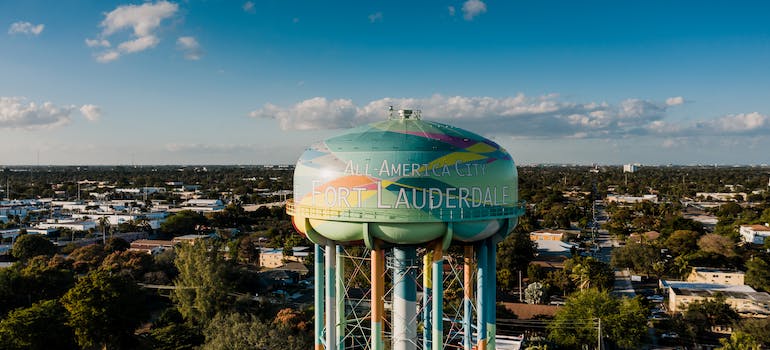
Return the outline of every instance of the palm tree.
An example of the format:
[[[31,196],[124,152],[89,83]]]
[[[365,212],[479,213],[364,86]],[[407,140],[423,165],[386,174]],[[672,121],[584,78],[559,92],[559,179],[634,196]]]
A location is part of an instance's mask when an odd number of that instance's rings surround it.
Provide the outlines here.
[[[106,231],[107,229],[110,225],[109,219],[105,216],[101,216],[97,221],[101,229],[103,236],[103,244],[106,244]]]

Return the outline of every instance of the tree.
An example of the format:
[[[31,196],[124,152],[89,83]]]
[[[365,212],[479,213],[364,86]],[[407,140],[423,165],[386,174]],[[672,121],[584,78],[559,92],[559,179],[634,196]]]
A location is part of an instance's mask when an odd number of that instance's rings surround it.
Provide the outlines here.
[[[68,314],[62,305],[56,300],[47,300],[36,303],[29,307],[17,309],[12,312],[0,322],[0,348],[8,350],[36,350],[59,349],[77,349],[73,331],[67,324]]]
[[[611,264],[618,268],[629,268],[637,273],[649,275],[655,275],[661,277],[655,272],[662,272],[655,268],[662,261],[659,249],[652,245],[647,243],[641,243],[631,242],[624,246],[613,250],[611,260]]]
[[[497,277],[500,288],[509,290],[513,287],[511,284],[511,276],[518,276],[518,271],[521,271],[524,275],[527,271],[527,267],[532,260],[534,260],[537,250],[535,244],[530,239],[528,233],[512,233],[498,245],[497,254],[497,269],[498,273]]]
[[[745,283],[756,289],[770,291],[770,264],[765,257],[755,257],[746,262]]]
[[[698,239],[698,245],[701,250],[705,252],[713,253],[721,255],[729,258],[730,257],[736,256],[734,248],[735,244],[731,238],[717,234],[707,234]]]
[[[106,240],[107,230],[110,226],[109,218],[106,216],[101,216],[97,221],[98,224],[102,232],[102,241],[106,246]]]
[[[313,339],[311,332],[295,330],[279,322],[267,323],[261,321],[250,315],[244,315],[236,313],[227,315],[219,314],[205,330],[206,342],[200,349],[207,350],[267,349],[308,349],[313,347]]]
[[[108,253],[104,251],[104,247],[100,244],[92,244],[75,249],[68,257],[68,259],[72,260],[73,269],[79,272],[86,272],[96,268],[101,265],[102,262]]]
[[[665,247],[669,249],[674,255],[685,255],[695,251],[698,247],[697,243],[698,241],[698,234],[696,231],[686,230],[675,230],[665,242]]]
[[[647,311],[638,299],[625,299],[621,301],[613,297],[606,291],[601,291],[592,288],[577,292],[568,298],[565,306],[557,311],[553,321],[548,325],[549,339],[560,345],[571,347],[575,347],[585,344],[595,344],[597,340],[597,319],[601,319],[603,329],[606,339],[614,343],[621,348],[633,348],[647,335]]]
[[[535,282],[530,284],[525,288],[524,295],[524,299],[526,303],[531,304],[542,304],[546,301],[547,296],[545,292],[545,286],[539,282]]]
[[[113,273],[129,276],[136,281],[140,281],[144,274],[151,269],[153,262],[152,256],[143,252],[133,251],[115,251],[103,260],[100,268]]]
[[[735,331],[739,331],[748,334],[754,338],[754,339],[763,344],[770,344],[770,318],[745,318],[740,321],[734,329]]]
[[[124,251],[130,249],[130,244],[125,239],[118,237],[110,237],[106,242],[104,246],[104,252],[111,253],[117,251]]]
[[[40,255],[50,256],[56,253],[56,247],[51,241],[41,235],[33,234],[24,234],[26,235],[21,235],[16,239],[11,252],[14,257],[22,261],[26,261],[31,258]]]
[[[210,240],[202,240],[191,244],[183,244],[176,249],[175,265],[180,273],[174,281],[175,288],[173,295],[173,299],[183,317],[195,325],[201,325],[205,327],[218,312],[227,308],[228,304],[226,298],[232,287],[226,279],[227,267],[228,262],[224,260],[219,248],[221,246]]]
[[[129,277],[111,274],[103,270],[95,270],[82,277],[73,288],[62,297],[61,302],[71,315],[68,323],[75,331],[77,342],[81,347],[88,348],[99,346],[106,349],[113,348],[121,349],[133,347],[133,334],[135,329],[147,316],[143,292],[139,288]]]
[[[189,210],[183,210],[167,218],[161,225],[161,231],[166,234],[175,235],[182,235],[196,233],[198,227],[207,223],[207,219],[202,214]]]
[[[738,313],[727,304],[725,302],[725,296],[718,293],[715,297],[689,303],[683,317],[688,328],[687,332],[693,337],[701,337],[709,331],[715,326],[720,326],[731,325],[740,318]]]
[[[716,349],[719,350],[760,350],[763,345],[752,336],[746,333],[740,331],[736,331],[731,334],[729,338],[723,338],[718,340],[722,346]]]
[[[614,282],[614,270],[607,264],[592,257],[583,257],[577,256],[565,261],[564,270],[573,281],[578,288],[583,289],[594,287],[604,290],[612,289]]]

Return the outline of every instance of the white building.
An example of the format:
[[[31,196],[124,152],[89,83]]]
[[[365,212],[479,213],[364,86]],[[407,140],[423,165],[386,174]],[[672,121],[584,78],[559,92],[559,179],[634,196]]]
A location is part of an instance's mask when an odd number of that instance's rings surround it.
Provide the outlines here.
[[[744,242],[756,244],[764,244],[765,240],[770,234],[770,227],[763,225],[741,225],[739,229],[739,233],[742,241]]]
[[[66,221],[64,222],[51,222],[41,223],[36,226],[36,228],[41,229],[55,228],[56,229],[69,229],[73,231],[87,231],[90,229],[96,229],[97,225],[95,221]]]
[[[607,195],[607,202],[610,203],[614,202],[630,204],[634,203],[638,203],[643,201],[647,201],[655,203],[659,202],[658,201],[658,195],[644,195],[640,197],[633,196],[627,195]]]
[[[639,168],[639,164],[624,164],[623,167],[623,172],[626,173],[635,173]]]

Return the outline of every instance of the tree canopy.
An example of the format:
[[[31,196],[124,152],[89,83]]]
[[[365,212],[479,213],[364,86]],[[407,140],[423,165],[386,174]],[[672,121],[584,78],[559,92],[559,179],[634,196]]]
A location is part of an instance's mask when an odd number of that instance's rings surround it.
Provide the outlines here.
[[[598,337],[598,319],[601,319],[604,335],[606,339],[621,348],[635,348],[647,333],[647,310],[638,299],[616,299],[607,292],[591,288],[574,293],[566,300],[566,305],[557,312],[552,322],[548,325],[549,339],[560,345],[574,348],[587,344],[596,344]]]
[[[19,260],[26,261],[31,258],[36,256],[43,255],[50,256],[56,253],[56,247],[50,240],[43,236],[35,234],[25,234],[19,236],[16,240],[11,251],[12,255]]]

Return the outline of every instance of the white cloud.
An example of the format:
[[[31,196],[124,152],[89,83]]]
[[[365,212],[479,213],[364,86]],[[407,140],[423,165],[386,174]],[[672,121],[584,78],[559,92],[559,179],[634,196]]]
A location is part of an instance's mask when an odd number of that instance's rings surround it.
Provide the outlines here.
[[[191,36],[186,36],[184,37],[179,37],[177,41],[177,48],[184,52],[185,59],[190,60],[198,60],[202,57],[203,53],[201,46],[195,38]]]
[[[666,100],[666,104],[669,106],[674,106],[683,104],[685,102],[683,97],[679,96],[675,97],[671,97],[667,99]]]
[[[530,97],[520,94],[515,96],[502,98],[434,95],[428,98],[385,98],[372,101],[360,106],[347,99],[328,100],[322,97],[312,98],[288,107],[281,107],[269,104],[250,113],[251,117],[276,119],[283,129],[326,129],[343,128],[383,119],[388,107],[422,109],[426,118],[447,122],[482,132],[530,137],[600,137],[622,134],[643,134],[653,132],[654,122],[662,119],[667,106],[661,103],[632,99],[627,100],[615,107],[604,103],[587,103],[581,104],[562,101],[554,94],[535,97]]]
[[[24,34],[37,36],[43,32],[45,25],[43,24],[39,24],[35,25],[29,22],[18,21],[18,22],[12,23],[8,31],[9,34]]]
[[[754,113],[728,115],[720,118],[713,122],[708,123],[718,131],[727,132],[749,132],[763,130],[767,131],[770,127],[770,118],[767,116],[754,111]]]
[[[123,5],[106,14],[104,19],[100,24],[102,31],[99,38],[93,39],[86,39],[86,44],[90,47],[109,47],[108,37],[127,29],[131,31],[131,38],[118,44],[117,50],[104,51],[95,55],[97,61],[104,63],[114,61],[124,54],[140,52],[156,46],[161,41],[155,33],[162,21],[175,15],[178,10],[178,5],[167,1],[159,1],[155,3],[148,2],[141,5]]]
[[[361,122],[366,122],[365,116],[360,116],[358,109],[351,100],[346,99],[328,100],[322,97],[317,97],[297,103],[293,106],[286,108],[279,107],[272,104],[266,104],[263,108],[251,112],[250,116],[256,118],[263,118],[276,119],[283,130],[292,130],[332,129],[349,127],[355,124],[358,118],[362,118]]]
[[[112,45],[111,44],[108,40],[104,39],[87,39],[89,38],[85,39],[85,42],[88,47],[109,47]]]
[[[456,12],[456,10],[454,6],[448,6],[448,11],[450,16],[455,16]]]
[[[58,106],[50,102],[37,103],[28,101],[25,97],[0,97],[0,129],[40,129],[51,128],[66,125],[72,122],[71,114],[77,110],[89,121],[95,121],[99,119],[101,115],[101,108],[92,104],[88,104],[78,107],[73,105],[63,106]]]
[[[24,97],[0,97],[0,129],[32,129],[47,128],[65,125],[71,122],[70,115],[75,107],[71,106],[57,106],[49,102],[38,104],[34,102],[28,102]]]
[[[101,63],[107,63],[115,60],[119,58],[120,54],[119,52],[114,50],[109,50],[111,51],[106,51],[98,54],[95,56],[97,61]]]
[[[487,12],[487,8],[485,3],[480,0],[468,0],[463,4],[462,9],[464,19],[470,21],[475,17],[483,13]]]
[[[147,49],[151,48],[155,46],[159,43],[159,39],[153,35],[147,35],[136,39],[123,42],[118,46],[118,50],[123,53],[131,53],[143,51]]]
[[[250,1],[248,1],[243,4],[242,9],[246,12],[251,13],[255,13],[256,11],[254,2]]]
[[[100,119],[102,114],[102,111],[100,107],[92,104],[87,104],[80,107],[79,111],[87,120],[92,121],[96,121]]]
[[[368,16],[370,23],[381,22],[382,22],[383,18],[383,16],[382,12],[377,12],[372,14],[371,14]]]

